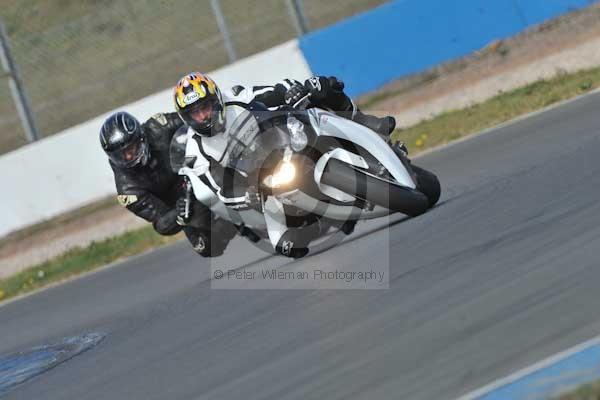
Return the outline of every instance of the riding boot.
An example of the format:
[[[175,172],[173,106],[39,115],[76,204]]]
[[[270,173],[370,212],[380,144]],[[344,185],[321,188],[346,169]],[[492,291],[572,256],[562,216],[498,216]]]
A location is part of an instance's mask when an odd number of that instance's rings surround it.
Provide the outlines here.
[[[408,150],[404,142],[400,141],[393,142],[390,140],[388,140],[388,144],[392,149],[397,156],[400,157],[407,157],[408,155]]]
[[[381,118],[363,113],[343,90],[344,86],[343,82],[334,77],[316,77],[311,80],[308,80],[306,85],[310,82],[315,81],[310,85],[314,88],[320,88],[316,91],[317,95],[313,95],[312,100],[313,104],[320,107],[332,110],[337,114],[345,118],[347,118],[370,129],[383,136],[389,136],[395,129],[396,122],[393,117],[389,116]]]
[[[388,116],[380,118],[369,114],[364,114],[361,110],[357,109],[352,119],[353,121],[358,123],[370,129],[383,136],[388,136],[394,131],[396,123],[395,118],[391,116]]]

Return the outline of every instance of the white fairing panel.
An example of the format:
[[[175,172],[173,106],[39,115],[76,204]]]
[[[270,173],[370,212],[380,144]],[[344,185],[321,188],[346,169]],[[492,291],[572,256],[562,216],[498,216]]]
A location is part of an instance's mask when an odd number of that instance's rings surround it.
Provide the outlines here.
[[[376,158],[387,170],[395,179],[398,183],[412,189],[416,188],[415,184],[407,170],[390,147],[379,135],[367,128],[350,120],[340,117],[332,113],[318,109],[312,109],[310,112],[311,120],[319,136],[330,136],[348,140],[363,148]]]

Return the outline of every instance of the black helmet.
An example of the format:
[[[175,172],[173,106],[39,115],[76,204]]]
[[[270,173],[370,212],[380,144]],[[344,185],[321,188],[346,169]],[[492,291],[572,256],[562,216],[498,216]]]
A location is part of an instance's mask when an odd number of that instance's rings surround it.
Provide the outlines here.
[[[192,72],[179,80],[174,90],[174,98],[176,110],[183,121],[196,133],[201,136],[212,136],[224,131],[225,121],[225,106],[219,89],[215,82],[209,77],[198,72]]]
[[[117,112],[106,119],[100,131],[100,142],[102,147],[112,162],[118,166],[128,168],[146,164],[149,157],[149,150],[142,127],[137,119],[130,114],[125,112]]]

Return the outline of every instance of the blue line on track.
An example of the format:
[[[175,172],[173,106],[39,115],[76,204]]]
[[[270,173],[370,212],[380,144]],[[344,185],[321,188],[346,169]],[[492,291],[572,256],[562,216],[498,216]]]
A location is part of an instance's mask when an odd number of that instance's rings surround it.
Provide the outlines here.
[[[103,340],[106,335],[98,333],[88,334],[64,339],[58,343],[36,347],[32,349],[5,356],[0,358],[0,395],[5,394],[16,386],[31,378],[41,374],[58,365],[95,346]]]
[[[481,400],[546,400],[586,383],[600,379],[600,343],[580,351],[517,380],[478,397]]]

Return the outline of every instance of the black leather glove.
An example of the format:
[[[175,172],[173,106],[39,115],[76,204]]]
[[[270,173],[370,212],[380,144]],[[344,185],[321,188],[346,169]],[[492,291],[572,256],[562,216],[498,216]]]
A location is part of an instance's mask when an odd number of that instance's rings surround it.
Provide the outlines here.
[[[311,95],[311,101],[317,104],[327,103],[327,99],[341,95],[343,95],[344,83],[333,76],[329,77],[319,76],[314,76],[307,80],[306,80],[304,85]]]
[[[287,105],[294,106],[303,98],[309,94],[309,90],[303,84],[297,83],[292,86],[287,91],[284,96],[284,100]]]
[[[192,204],[188,204],[188,200],[186,197],[182,197],[177,200],[176,204],[177,216],[177,224],[184,226],[188,224],[192,217],[193,209]]]

